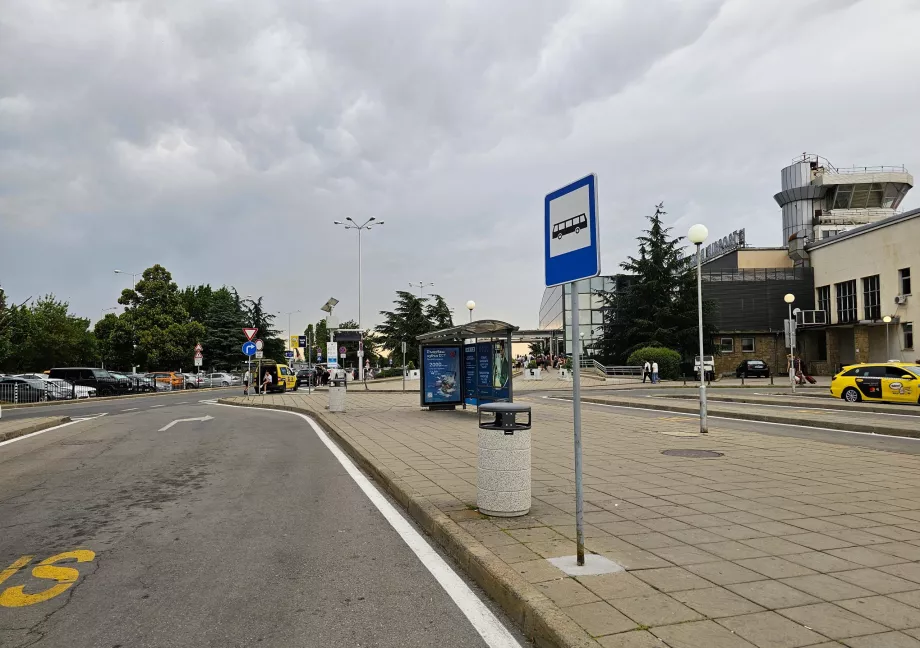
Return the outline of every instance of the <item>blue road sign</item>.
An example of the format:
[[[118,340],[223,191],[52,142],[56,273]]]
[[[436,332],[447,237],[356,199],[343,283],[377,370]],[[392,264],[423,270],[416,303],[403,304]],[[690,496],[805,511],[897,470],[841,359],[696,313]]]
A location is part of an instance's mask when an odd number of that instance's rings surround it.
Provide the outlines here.
[[[597,209],[597,180],[595,174],[591,174],[545,196],[545,285],[549,287],[600,275],[600,254]]]
[[[285,351],[285,357],[288,358],[293,358],[294,356],[294,352],[289,350],[290,351]]]
[[[251,341],[246,341],[242,346],[242,353],[247,356],[254,356],[257,350],[255,343]]]

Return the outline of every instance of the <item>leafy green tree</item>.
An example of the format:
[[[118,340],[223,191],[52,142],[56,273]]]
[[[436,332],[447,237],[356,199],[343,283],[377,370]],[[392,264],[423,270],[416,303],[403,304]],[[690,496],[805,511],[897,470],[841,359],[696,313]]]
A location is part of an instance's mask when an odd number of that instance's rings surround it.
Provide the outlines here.
[[[241,347],[246,340],[242,330],[246,323],[239,298],[235,291],[224,287],[210,293],[210,303],[204,320],[205,332],[203,343],[206,366],[221,369],[229,369],[237,367],[242,360]]]
[[[453,327],[452,314],[448,305],[442,296],[435,294],[430,296],[435,300],[426,306],[425,310],[426,316],[430,322],[433,330],[437,330]]]
[[[96,322],[94,332],[97,342],[97,346],[103,366],[110,369],[130,370],[132,365],[134,334],[127,320],[109,312],[103,319]]]
[[[3,363],[4,369],[11,372],[41,371],[57,366],[92,365],[97,362],[96,340],[89,330],[89,320],[69,313],[69,303],[57,300],[52,294],[38,299],[29,307],[20,306],[5,314],[10,327],[7,336],[11,352]]]
[[[327,342],[330,341],[326,320],[322,319],[316,323],[313,342],[314,348],[313,357],[315,361],[317,351],[321,353],[324,359],[328,360],[326,356],[327,347],[326,346]]]
[[[425,313],[425,307],[427,299],[418,297],[407,291],[397,291],[397,298],[394,302],[394,311],[380,311],[384,318],[384,322],[376,327],[376,332],[380,335],[381,346],[392,353],[397,353],[397,357],[401,356],[401,343],[406,341],[407,345],[406,359],[418,364],[419,358],[417,336],[431,331],[431,323]]]
[[[664,226],[663,218],[666,214],[662,204],[657,205],[654,214],[648,217],[649,228],[637,239],[639,243],[638,256],[630,256],[620,267],[632,275],[631,281],[622,289],[615,292],[598,291],[604,302],[603,338],[594,346],[607,361],[626,362],[630,354],[643,347],[665,347],[678,350],[684,357],[694,357],[698,342],[697,300],[694,268],[688,268],[682,261],[683,237],[671,237],[669,228]],[[714,305],[704,302],[704,338],[710,340],[714,331],[710,323]]]
[[[270,358],[282,363],[287,363],[284,353],[286,349],[285,340],[278,335],[282,332],[274,327],[275,315],[265,312],[263,305],[263,298],[261,296],[254,300],[250,299],[242,301],[247,325],[260,329],[257,337],[263,340],[264,345],[263,352],[265,358]]]
[[[188,314],[190,320],[204,323],[210,311],[215,294],[215,292],[210,285],[187,286],[180,294],[181,301]]]

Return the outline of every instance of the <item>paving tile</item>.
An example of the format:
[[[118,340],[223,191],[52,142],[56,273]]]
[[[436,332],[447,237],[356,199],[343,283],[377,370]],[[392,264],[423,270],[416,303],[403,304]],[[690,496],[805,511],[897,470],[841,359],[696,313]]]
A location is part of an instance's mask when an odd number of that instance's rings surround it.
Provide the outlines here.
[[[536,527],[534,528],[529,528],[511,529],[507,530],[507,534],[520,542],[528,543],[532,542],[551,541],[555,540],[560,541],[566,539],[550,527]]]
[[[915,583],[875,569],[863,568],[863,569],[833,573],[834,577],[864,588],[879,594],[886,594],[910,591],[918,588]]]
[[[656,593],[656,589],[629,573],[621,572],[619,573],[580,577],[576,580],[600,597],[606,600],[612,600],[620,598],[646,596]]]
[[[664,625],[703,619],[702,615],[665,594],[657,593],[648,596],[616,599],[609,602],[621,612],[641,625],[653,626]]]
[[[902,592],[890,594],[889,597],[912,606],[915,607],[920,608],[920,589],[907,592]]]
[[[779,610],[778,613],[811,628],[832,639],[845,639],[849,637],[885,632],[887,628],[879,624],[831,603],[820,603],[810,605]]]
[[[806,553],[812,551],[808,548],[788,541],[782,538],[776,537],[763,537],[743,540],[739,542],[755,549],[762,551],[771,555],[786,555],[791,554]]]
[[[914,638],[900,632],[887,632],[884,633],[851,638],[846,640],[846,644],[851,648],[920,648],[920,641]]]
[[[622,614],[605,602],[596,602],[563,608],[564,612],[583,628],[589,634],[596,637],[598,636],[623,632],[636,629],[636,623]]]
[[[812,645],[824,641],[825,637],[804,627],[799,623],[790,620],[774,612],[763,612],[752,614],[720,619],[719,623],[760,648],[795,648]]]
[[[870,591],[826,574],[816,574],[783,579],[781,582],[825,601],[833,601],[871,595]]]
[[[686,565],[686,569],[716,584],[721,585],[755,581],[764,579],[761,574],[745,568],[731,561],[719,561],[714,562],[690,565]]]
[[[612,535],[617,536],[640,534],[649,532],[648,528],[637,522],[627,521],[618,522],[602,523],[594,525]]]
[[[710,582],[680,567],[663,568],[644,570],[635,570],[630,573],[655,588],[664,592],[673,592],[682,590],[706,588],[711,586]]]
[[[880,571],[916,582],[920,584],[920,563],[910,562],[912,563],[905,563],[880,567],[878,567],[879,571]]]
[[[686,590],[672,593],[672,597],[704,615],[711,618],[715,618],[740,615],[763,611],[762,607],[722,587],[710,587],[705,589]]]
[[[718,557],[693,546],[680,544],[680,545],[649,550],[654,554],[667,561],[682,566],[707,562],[718,561]]]
[[[696,514],[694,515],[680,516],[675,519],[695,527],[703,528],[717,526],[723,526],[727,523],[725,519],[709,514]]]
[[[905,560],[916,561],[920,561],[920,547],[904,542],[897,541],[888,543],[873,545],[871,549],[892,555]]]
[[[533,583],[566,578],[566,574],[543,558],[538,558],[533,560],[515,563],[511,565],[512,569],[525,578],[528,582]]]
[[[869,527],[864,530],[870,533],[894,540],[898,540],[903,541],[920,539],[920,533],[896,526],[882,526],[878,527]]]
[[[838,601],[836,604],[859,615],[893,629],[899,630],[920,627],[920,609],[911,606],[885,596],[873,596],[842,601]]]
[[[834,549],[827,551],[828,554],[868,567],[877,567],[906,562],[899,557],[867,547],[852,547],[850,548]]]
[[[757,522],[746,525],[753,529],[767,534],[773,536],[783,536],[802,533],[801,528],[785,522],[772,520],[765,522]]]
[[[646,533],[630,535],[622,535],[618,537],[623,540],[638,547],[646,550],[679,545],[683,543],[681,541],[663,534],[655,532],[646,532]]]
[[[671,646],[678,646],[682,648],[755,648],[752,644],[725,628],[709,620],[653,628],[652,632]]]
[[[786,578],[790,577],[814,574],[814,571],[806,567],[783,559],[775,556],[740,560],[736,561],[741,566],[760,573],[769,578]]]
[[[802,554],[785,555],[784,558],[789,561],[809,568],[822,573],[858,569],[861,565],[823,552],[809,552]]]
[[[781,582],[768,580],[754,582],[725,585],[727,589],[746,598],[767,609],[777,609],[815,603],[821,601],[811,595],[793,588]]]
[[[819,533],[812,532],[808,533],[786,536],[785,539],[791,542],[802,545],[811,549],[822,551],[853,546],[852,544],[843,540]]]
[[[698,545],[704,543],[721,542],[725,540],[725,537],[708,529],[696,528],[689,528],[687,529],[668,531],[664,533],[681,542],[693,545]]]
[[[510,545],[503,545],[489,548],[497,557],[510,564],[523,561],[539,559],[541,557],[522,544],[518,543]]]
[[[649,632],[643,630],[623,633],[600,638],[596,641],[604,648],[668,648],[660,640]]]
[[[645,520],[640,523],[655,532],[665,532],[693,528],[689,525],[676,519],[664,517],[666,518],[660,518]]]
[[[736,541],[722,541],[724,542],[704,543],[696,546],[705,551],[712,553],[727,560],[736,560],[768,556],[766,553]]]
[[[754,538],[763,538],[770,535],[746,526],[736,524],[717,527],[709,527],[707,530],[731,540],[746,540]]]
[[[572,578],[565,578],[559,580],[537,583],[536,587],[548,597],[561,607],[569,606],[587,603],[595,602],[600,599],[589,590]]]

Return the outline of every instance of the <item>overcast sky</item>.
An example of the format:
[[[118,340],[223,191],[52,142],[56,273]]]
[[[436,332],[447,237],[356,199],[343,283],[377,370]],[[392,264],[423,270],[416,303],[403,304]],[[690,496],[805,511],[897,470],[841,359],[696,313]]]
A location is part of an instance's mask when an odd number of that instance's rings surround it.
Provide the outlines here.
[[[355,233],[332,225],[334,219],[375,217],[387,223],[363,235],[364,273],[363,323],[369,327],[410,282],[431,282],[465,320],[467,299],[477,301],[476,317],[502,318],[523,327],[536,327],[543,286],[543,196],[590,171],[598,175],[604,273],[615,273],[655,203],[664,200],[669,222],[682,235],[693,222],[705,222],[714,238],[744,226],[754,245],[780,245],[780,212],[774,201],[782,168],[803,151],[822,154],[838,166],[898,164],[920,173],[919,0],[312,0],[126,0],[0,0],[0,283],[16,301],[50,292],[70,301],[73,311],[96,320],[131,281],[112,270],[138,271],[161,262],[180,284],[235,285],[242,294],[265,295],[268,310],[293,315],[295,330],[320,317],[319,306],[335,295],[342,318],[357,317],[357,243]],[[920,205],[920,190],[913,191],[901,207]]]

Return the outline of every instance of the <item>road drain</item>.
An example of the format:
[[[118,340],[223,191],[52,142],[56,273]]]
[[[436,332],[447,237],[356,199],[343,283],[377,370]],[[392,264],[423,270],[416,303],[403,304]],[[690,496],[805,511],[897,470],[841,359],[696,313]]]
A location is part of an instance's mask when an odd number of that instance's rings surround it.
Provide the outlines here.
[[[668,450],[663,450],[662,454],[669,456],[673,456],[689,458],[716,458],[724,456],[723,453],[709,450],[687,449],[670,449]]]

